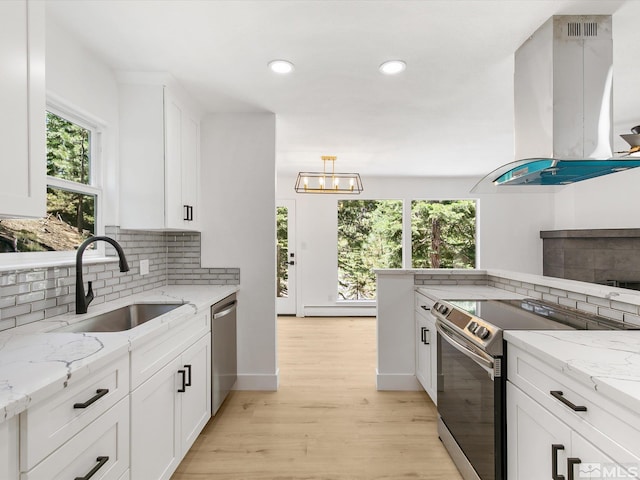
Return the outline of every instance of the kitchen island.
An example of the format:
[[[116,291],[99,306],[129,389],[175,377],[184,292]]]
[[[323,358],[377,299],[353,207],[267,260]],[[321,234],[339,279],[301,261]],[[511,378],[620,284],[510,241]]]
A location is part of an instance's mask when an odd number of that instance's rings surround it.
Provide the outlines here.
[[[506,412],[508,480],[523,480],[547,478],[552,467],[555,475],[571,478],[584,477],[588,468],[597,468],[611,478],[636,478],[640,464],[640,447],[636,445],[640,432],[640,417],[637,413],[640,402],[640,330],[585,331],[581,330],[547,331],[507,331],[503,335],[507,342],[506,367]],[[440,347],[434,336],[435,326],[424,322],[436,300],[535,299],[606,318],[630,329],[639,328],[640,293],[634,291],[540,276],[490,270],[459,271],[397,270],[378,272],[378,347],[378,389],[403,389],[424,388],[435,402],[439,401],[440,379],[433,350]],[[382,339],[380,332],[392,331],[396,341],[406,336],[409,341],[401,348]],[[414,368],[416,380],[412,383],[410,372],[400,370]],[[431,348],[431,356],[420,352]]]

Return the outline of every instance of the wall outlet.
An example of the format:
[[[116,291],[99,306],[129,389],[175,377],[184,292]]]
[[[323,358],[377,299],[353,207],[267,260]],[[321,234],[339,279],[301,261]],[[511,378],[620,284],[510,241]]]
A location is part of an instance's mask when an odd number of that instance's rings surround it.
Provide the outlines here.
[[[143,259],[145,260],[140,260],[140,275],[145,275],[149,273],[149,260],[147,259]]]

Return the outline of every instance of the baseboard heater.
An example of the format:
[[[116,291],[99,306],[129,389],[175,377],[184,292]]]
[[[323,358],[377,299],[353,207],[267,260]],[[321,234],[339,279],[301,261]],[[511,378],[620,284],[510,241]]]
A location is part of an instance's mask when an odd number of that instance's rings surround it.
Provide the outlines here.
[[[368,303],[366,304],[355,304],[333,305],[329,305],[313,306],[307,305],[303,307],[304,316],[376,316],[376,306],[375,302]]]

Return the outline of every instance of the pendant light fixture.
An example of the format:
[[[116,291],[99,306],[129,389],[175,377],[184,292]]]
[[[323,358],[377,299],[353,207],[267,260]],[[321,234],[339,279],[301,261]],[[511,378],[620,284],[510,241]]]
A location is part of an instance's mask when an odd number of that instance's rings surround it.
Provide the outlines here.
[[[300,193],[333,194],[360,194],[363,190],[363,186],[359,173],[339,173],[335,172],[335,166],[336,156],[322,156],[323,166],[323,172],[299,172],[295,186],[295,192]],[[328,170],[327,166],[328,161],[330,165]]]

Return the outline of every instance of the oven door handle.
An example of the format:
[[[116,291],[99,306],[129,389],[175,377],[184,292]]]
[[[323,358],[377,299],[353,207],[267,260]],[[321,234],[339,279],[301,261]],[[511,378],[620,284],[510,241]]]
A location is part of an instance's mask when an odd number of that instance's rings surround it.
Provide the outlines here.
[[[465,345],[458,342],[452,334],[444,327],[438,323],[436,326],[438,333],[453,347],[466,356],[471,359],[487,372],[491,377],[493,381],[494,378],[494,362],[491,357],[482,355],[481,352],[474,351]]]

